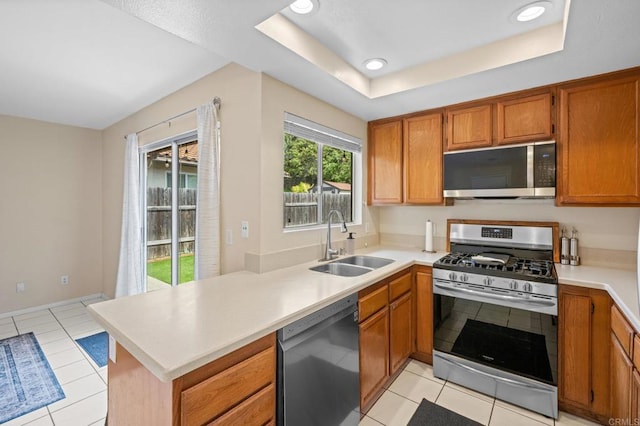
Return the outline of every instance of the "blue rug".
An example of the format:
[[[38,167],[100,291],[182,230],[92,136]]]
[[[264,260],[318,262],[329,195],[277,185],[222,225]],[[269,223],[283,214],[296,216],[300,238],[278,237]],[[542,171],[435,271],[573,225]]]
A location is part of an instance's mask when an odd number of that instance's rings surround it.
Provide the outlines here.
[[[108,332],[101,332],[96,334],[78,339],[75,340],[91,357],[98,367],[103,367],[107,365],[108,351]]]
[[[33,332],[0,340],[0,424],[65,398],[65,395],[58,381],[38,343]]]

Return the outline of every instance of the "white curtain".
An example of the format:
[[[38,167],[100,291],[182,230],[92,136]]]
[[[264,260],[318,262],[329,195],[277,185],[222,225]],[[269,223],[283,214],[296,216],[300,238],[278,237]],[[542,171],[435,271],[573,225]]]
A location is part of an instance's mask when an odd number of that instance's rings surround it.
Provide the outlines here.
[[[135,133],[127,135],[125,158],[123,206],[120,253],[115,294],[116,297],[138,294],[144,291],[142,272],[143,262],[141,227],[139,175],[140,170],[137,135]]]
[[[195,244],[194,278],[198,280],[220,275],[220,192],[219,188],[220,174],[220,124],[218,116],[218,111],[212,101],[197,108],[198,165],[197,180],[197,194]]]

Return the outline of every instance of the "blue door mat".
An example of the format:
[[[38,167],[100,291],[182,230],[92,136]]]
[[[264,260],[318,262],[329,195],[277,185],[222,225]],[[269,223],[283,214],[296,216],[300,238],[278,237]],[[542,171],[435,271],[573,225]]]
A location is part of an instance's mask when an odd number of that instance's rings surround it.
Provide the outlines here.
[[[108,353],[108,332],[101,332],[96,334],[78,339],[76,341],[94,361],[98,367],[103,367],[107,365]]]

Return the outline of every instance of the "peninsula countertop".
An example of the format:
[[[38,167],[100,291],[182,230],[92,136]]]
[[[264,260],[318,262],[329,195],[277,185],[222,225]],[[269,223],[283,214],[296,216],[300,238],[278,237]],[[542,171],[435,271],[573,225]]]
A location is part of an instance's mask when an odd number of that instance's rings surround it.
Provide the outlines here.
[[[89,312],[113,338],[162,381],[171,381],[317,310],[415,264],[430,266],[446,252],[424,253],[418,249],[385,247],[375,247],[357,253],[394,259],[394,263],[357,277],[342,277],[311,271],[309,267],[317,265],[317,260],[261,274],[243,271],[204,280],[182,284],[178,287],[110,300],[88,306]],[[640,331],[640,312],[638,305],[636,274],[632,271],[581,266],[556,265],[560,283],[606,289],[635,328]]]

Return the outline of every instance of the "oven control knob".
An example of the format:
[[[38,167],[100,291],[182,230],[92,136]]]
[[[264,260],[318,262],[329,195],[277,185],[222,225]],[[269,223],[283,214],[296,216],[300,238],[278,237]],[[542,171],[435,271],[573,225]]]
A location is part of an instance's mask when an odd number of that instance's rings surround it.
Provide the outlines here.
[[[483,283],[487,286],[491,286],[494,280],[494,279],[490,277],[485,277],[483,281]]]
[[[512,280],[509,285],[510,289],[514,290],[518,290],[518,288],[519,286],[517,281],[513,280]]]
[[[450,272],[448,276],[449,280],[454,281],[457,279],[457,275],[453,272]]]
[[[525,284],[524,282],[523,290],[526,292],[532,292],[532,284],[528,282],[526,282]]]
[[[461,273],[460,280],[463,282],[468,282],[469,278],[467,274],[463,273],[462,275]]]

